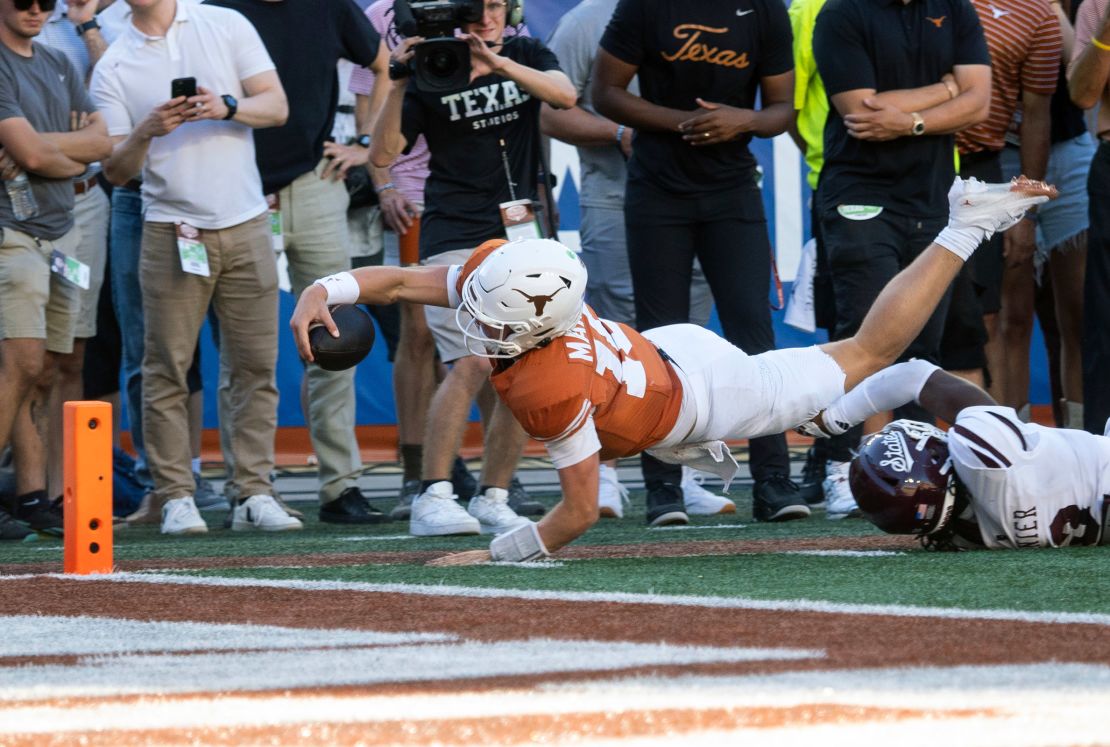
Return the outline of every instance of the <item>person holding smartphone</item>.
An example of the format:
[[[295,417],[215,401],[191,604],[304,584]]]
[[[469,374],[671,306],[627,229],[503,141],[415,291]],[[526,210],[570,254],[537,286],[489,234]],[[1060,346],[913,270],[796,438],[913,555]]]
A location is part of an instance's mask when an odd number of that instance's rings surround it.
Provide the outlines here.
[[[132,11],[131,24],[100,61],[90,87],[105,117],[115,147],[104,168],[112,184],[125,184],[142,173],[144,217],[139,273],[143,291],[144,341],[142,414],[144,438],[164,534],[193,534],[208,531],[195,505],[188,432],[186,377],[210,303],[221,320],[221,361],[229,373],[229,449],[234,461],[232,478],[243,493],[234,511],[232,529],[288,530],[302,527],[275,502],[271,480],[278,394],[274,381],[277,355],[278,285],[268,212],[254,155],[252,129],[282,125],[288,117],[288,103],[273,63],[257,32],[243,16],[230,10],[172,0],[126,0]],[[196,95],[171,97],[174,78],[196,78]]]

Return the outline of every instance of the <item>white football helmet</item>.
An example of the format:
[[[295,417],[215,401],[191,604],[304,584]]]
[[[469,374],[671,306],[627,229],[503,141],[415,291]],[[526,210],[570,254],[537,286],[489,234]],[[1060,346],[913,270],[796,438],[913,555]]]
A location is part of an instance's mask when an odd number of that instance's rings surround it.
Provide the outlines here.
[[[513,358],[573,328],[582,313],[587,275],[586,268],[573,250],[556,241],[548,239],[520,239],[502,245],[485,258],[467,278],[462,288],[462,304],[456,312],[456,322],[464,334],[468,351],[472,354],[489,358]]]

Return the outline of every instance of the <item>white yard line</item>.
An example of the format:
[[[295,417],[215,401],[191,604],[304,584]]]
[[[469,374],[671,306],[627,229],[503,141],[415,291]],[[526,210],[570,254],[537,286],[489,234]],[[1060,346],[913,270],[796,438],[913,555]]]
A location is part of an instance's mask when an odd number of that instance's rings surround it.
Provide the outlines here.
[[[0,584],[10,580],[46,577],[77,581],[166,584],[211,587],[272,588],[312,591],[345,591],[365,593],[390,593],[426,596],[495,599],[499,598],[541,601],[662,605],[725,609],[745,609],[790,612],[795,611],[840,614],[1010,621],[1051,624],[1085,624],[1110,628],[1110,615],[1095,613],[1043,612],[997,609],[966,609],[901,605],[853,604],[806,600],[784,600],[611,592],[579,592],[413,584],[202,577],[162,574],[116,573],[96,576],[69,576],[58,574],[11,576],[0,577]]]

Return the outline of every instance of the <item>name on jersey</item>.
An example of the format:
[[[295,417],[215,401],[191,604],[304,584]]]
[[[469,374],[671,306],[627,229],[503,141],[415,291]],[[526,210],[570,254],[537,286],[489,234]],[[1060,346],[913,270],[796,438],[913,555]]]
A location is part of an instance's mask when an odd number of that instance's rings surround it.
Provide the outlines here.
[[[519,88],[512,79],[470,89],[441,97],[441,103],[446,105],[450,112],[449,120],[453,122],[465,118],[475,120],[470,123],[473,129],[479,130],[519,119],[520,115],[518,111],[509,111],[531,99],[531,95]],[[486,115],[505,112],[494,117]]]
[[[642,362],[631,358],[632,343],[617,324],[609,326],[585,309],[578,322],[565,336],[569,360],[578,360],[595,364],[595,372],[601,376],[610,375],[623,385],[630,396],[642,398],[646,391],[646,372]],[[594,332],[592,342],[586,328],[587,323]],[[623,361],[617,351],[624,354]]]
[[[672,54],[661,53],[662,58],[670,62],[703,62],[720,66],[739,69],[747,68],[750,64],[747,52],[739,52],[710,45],[702,42],[702,35],[720,35],[728,33],[728,27],[717,28],[691,23],[677,25],[672,32],[675,37],[683,42],[679,50]]]
[[[1025,510],[1016,510],[1012,512],[1012,523],[1015,541],[1018,548],[1039,546],[1037,510],[1035,506]]]

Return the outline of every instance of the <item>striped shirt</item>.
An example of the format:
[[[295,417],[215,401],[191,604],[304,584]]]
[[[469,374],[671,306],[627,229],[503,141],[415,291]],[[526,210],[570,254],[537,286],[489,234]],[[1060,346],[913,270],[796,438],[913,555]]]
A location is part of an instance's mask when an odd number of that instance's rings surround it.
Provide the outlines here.
[[[1045,0],[972,0],[983,27],[992,63],[992,86],[989,118],[985,121],[956,134],[958,150],[964,154],[986,150],[997,151],[1005,145],[1004,138],[1025,91],[1050,96],[1056,91],[1062,48],[1062,37],[1058,20]]]

